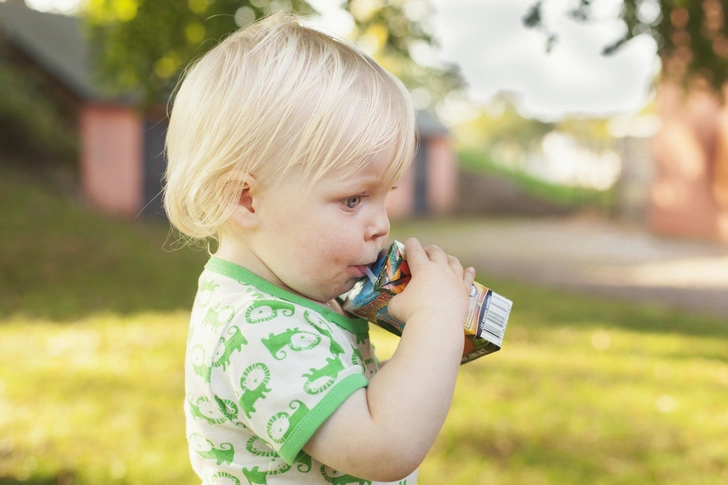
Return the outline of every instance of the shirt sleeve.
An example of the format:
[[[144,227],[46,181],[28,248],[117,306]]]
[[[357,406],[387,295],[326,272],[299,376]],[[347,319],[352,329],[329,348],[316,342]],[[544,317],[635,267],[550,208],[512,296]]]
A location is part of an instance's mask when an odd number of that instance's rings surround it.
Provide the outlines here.
[[[346,332],[314,311],[278,299],[259,299],[238,310],[220,340],[212,368],[211,383],[213,391],[235,396],[239,421],[277,452],[286,463],[292,464],[300,454],[303,447],[326,419],[355,391],[367,385],[365,370],[354,357],[356,341],[353,335],[349,338]],[[235,340],[238,351],[229,352],[227,340]],[[224,356],[223,364],[215,365],[220,356]]]

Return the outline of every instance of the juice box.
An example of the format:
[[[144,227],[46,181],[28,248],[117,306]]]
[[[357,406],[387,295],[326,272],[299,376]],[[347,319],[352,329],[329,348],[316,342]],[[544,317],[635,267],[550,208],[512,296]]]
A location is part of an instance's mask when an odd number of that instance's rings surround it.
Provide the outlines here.
[[[402,292],[411,278],[411,274],[404,253],[404,245],[396,240],[388,249],[382,251],[377,261],[372,265],[370,277],[361,279],[346,295],[343,305],[343,310],[368,320],[401,337],[405,323],[390,315],[387,310],[388,301],[394,296]],[[465,339],[461,364],[500,350],[512,306],[512,302],[479,283],[474,283],[471,288],[469,309],[463,326]]]

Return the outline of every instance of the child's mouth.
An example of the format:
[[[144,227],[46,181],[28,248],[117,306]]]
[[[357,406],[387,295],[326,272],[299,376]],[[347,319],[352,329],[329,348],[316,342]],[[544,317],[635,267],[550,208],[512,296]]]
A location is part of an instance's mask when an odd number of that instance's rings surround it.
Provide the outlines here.
[[[354,267],[359,275],[359,278],[368,277],[372,283],[376,281],[376,276],[371,270],[372,263],[367,265],[358,265]]]

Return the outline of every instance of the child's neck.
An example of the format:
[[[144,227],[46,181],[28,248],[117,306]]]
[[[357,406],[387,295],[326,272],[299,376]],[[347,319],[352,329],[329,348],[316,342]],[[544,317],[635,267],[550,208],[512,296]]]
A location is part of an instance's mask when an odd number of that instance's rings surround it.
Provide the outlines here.
[[[291,291],[275,274],[267,265],[260,260],[250,248],[243,244],[239,244],[223,238],[220,242],[219,249],[213,256],[235,264],[244,268],[250,271],[256,275],[286,290]]]

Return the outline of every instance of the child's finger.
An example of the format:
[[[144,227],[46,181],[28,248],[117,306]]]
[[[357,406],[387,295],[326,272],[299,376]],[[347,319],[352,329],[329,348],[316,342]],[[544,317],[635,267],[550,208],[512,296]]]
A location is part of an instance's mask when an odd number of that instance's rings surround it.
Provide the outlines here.
[[[405,242],[405,253],[409,267],[411,268],[420,266],[429,260],[428,256],[419,241],[415,238],[408,238]]]
[[[471,287],[474,282],[476,274],[476,270],[472,267],[468,267],[468,268],[464,270],[463,281],[465,287],[468,292],[470,292]]]
[[[447,262],[447,255],[442,249],[435,245],[431,245],[424,249],[426,253],[431,261],[440,263]]]
[[[458,258],[454,257],[455,256],[448,255],[447,258],[448,258],[448,262],[451,268],[456,274],[457,275],[462,278],[464,270],[463,267]]]

